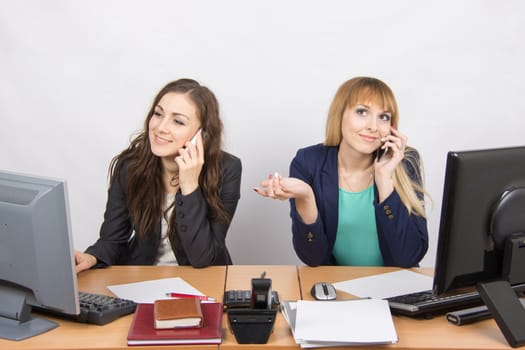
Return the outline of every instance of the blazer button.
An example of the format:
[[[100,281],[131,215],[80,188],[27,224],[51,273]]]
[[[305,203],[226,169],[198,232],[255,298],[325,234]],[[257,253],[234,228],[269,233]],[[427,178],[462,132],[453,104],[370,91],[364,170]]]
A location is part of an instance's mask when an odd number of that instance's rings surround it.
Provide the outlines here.
[[[186,232],[187,230],[187,226],[185,225],[181,225],[181,230],[182,232]]]
[[[177,202],[178,205],[181,206],[183,205],[183,202],[180,198]]]
[[[392,214],[392,211],[388,209],[389,210],[385,210],[385,213],[388,215]]]
[[[394,220],[394,215],[388,215],[388,218],[392,220],[393,218]]]
[[[178,215],[179,218],[183,219],[185,216],[186,215],[182,212],[179,212]]]
[[[385,205],[384,208],[385,211],[390,209],[390,206],[389,205]]]
[[[307,235],[306,239],[307,237],[307,242],[312,242],[313,240],[314,235],[310,232],[309,231]]]

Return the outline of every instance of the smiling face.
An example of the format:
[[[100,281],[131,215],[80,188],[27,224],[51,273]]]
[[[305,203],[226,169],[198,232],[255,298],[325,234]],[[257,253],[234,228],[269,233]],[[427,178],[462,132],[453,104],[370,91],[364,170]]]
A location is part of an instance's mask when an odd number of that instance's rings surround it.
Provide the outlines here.
[[[390,132],[392,113],[380,107],[373,103],[359,103],[346,109],[342,117],[342,123],[341,127],[342,137],[342,141],[351,148],[360,153],[370,154],[381,146],[381,138],[387,136]]]
[[[350,146],[361,153],[366,152],[370,153],[380,146],[379,138],[386,136],[390,133],[390,127],[397,128],[399,120],[399,115],[396,101],[391,89],[383,82],[375,78],[367,77],[357,77],[344,82],[339,88],[331,104],[327,120],[325,145],[336,146],[340,145]],[[374,143],[374,149],[369,152],[369,147],[363,144]]]
[[[154,107],[154,111],[148,125],[148,134],[152,153],[159,157],[173,157],[178,155],[178,150],[183,147],[185,143],[193,137],[201,125],[197,109],[195,105],[188,95],[181,93],[175,93],[171,92],[164,95]]]

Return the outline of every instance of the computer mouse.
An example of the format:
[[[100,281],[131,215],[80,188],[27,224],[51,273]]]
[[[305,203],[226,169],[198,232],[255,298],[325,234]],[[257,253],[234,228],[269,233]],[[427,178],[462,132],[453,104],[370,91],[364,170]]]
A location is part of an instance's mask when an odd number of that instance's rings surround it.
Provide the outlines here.
[[[336,298],[336,290],[334,286],[330,283],[324,282],[318,282],[313,285],[311,289],[311,295],[317,300],[335,300]]]

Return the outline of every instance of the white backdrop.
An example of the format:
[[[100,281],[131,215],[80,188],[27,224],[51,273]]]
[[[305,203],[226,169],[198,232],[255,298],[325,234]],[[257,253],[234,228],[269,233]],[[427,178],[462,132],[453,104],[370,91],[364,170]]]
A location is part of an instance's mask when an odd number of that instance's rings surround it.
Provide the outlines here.
[[[68,183],[75,247],[83,249],[96,240],[106,202],[107,168],[112,157],[126,147],[133,132],[140,128],[154,95],[166,82],[183,77],[194,78],[212,89],[220,101],[225,127],[225,149],[241,158],[243,165],[242,196],[227,239],[235,264],[299,264],[292,247],[288,203],[259,198],[252,190],[270,171],[287,174],[289,163],[298,148],[323,141],[326,112],[336,89],[344,81],[359,74],[378,77],[391,86],[398,99],[401,115],[400,130],[409,136],[409,143],[420,151],[424,161],[427,186],[434,202],[428,207],[431,246],[421,265],[434,266],[446,151],[524,145],[525,118],[521,116],[525,91],[525,2],[517,0],[427,1],[270,0],[252,1],[235,0],[149,1],[110,0],[72,1],[0,0],[0,169],[67,179]]]

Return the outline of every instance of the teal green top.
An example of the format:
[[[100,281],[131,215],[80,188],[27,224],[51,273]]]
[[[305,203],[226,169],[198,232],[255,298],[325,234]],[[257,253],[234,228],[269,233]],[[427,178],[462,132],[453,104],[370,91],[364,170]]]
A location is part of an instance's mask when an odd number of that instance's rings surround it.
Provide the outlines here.
[[[335,245],[332,251],[338,265],[357,266],[383,266],[384,264],[379,245],[375,215],[373,203],[374,199],[374,185],[360,192],[349,192],[339,188],[338,223]]]

